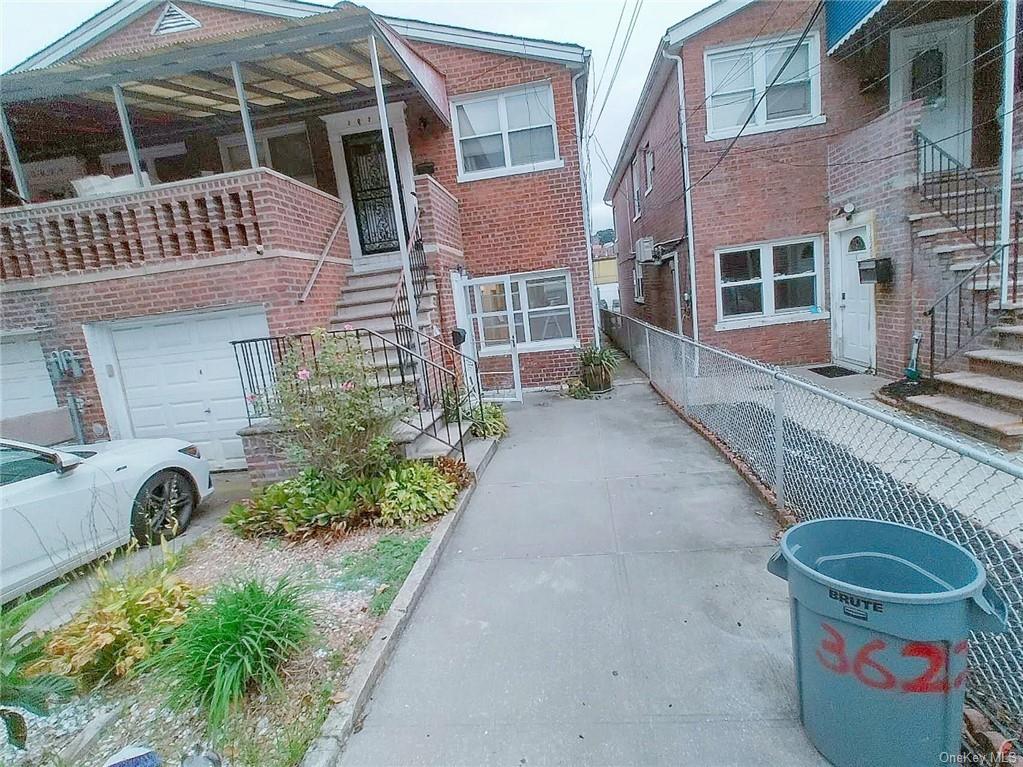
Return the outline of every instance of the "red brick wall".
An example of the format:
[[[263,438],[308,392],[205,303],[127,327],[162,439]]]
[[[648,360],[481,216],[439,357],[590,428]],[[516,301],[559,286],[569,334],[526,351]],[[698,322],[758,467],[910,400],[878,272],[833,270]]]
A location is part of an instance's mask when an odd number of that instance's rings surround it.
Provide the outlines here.
[[[652,114],[640,133],[637,152],[640,172],[641,215],[633,221],[633,189],[631,172],[627,170],[613,192],[614,223],[619,249],[619,289],[624,313],[672,331],[677,331],[676,298],[670,262],[643,265],[645,284],[645,303],[635,303],[633,292],[634,242],[642,237],[652,237],[655,243],[680,239],[685,236],[685,209],[682,158],[678,126],[679,102],[676,70],[673,66],[661,90],[657,95]],[[644,148],[653,152],[655,164],[653,189],[647,194],[643,153]],[[678,245],[683,268],[687,263],[687,246],[683,242]],[[680,294],[686,292],[688,285],[681,283]],[[687,306],[683,304],[684,320],[688,318]],[[691,333],[691,326],[687,322],[686,328]]]
[[[450,331],[457,326],[450,273],[465,265],[465,260],[462,241],[458,201],[431,176],[420,175],[415,177],[416,194],[420,213],[421,231],[429,267],[436,280],[439,323],[445,343],[451,343]]]
[[[492,179],[458,183],[453,134],[434,115],[414,109],[409,110],[410,141],[414,164],[433,162],[435,179],[457,199],[466,267],[472,277],[567,267],[571,275],[577,330],[581,344],[592,343],[594,335],[587,249],[580,186],[580,169],[572,91],[572,71],[555,64],[419,42],[414,47],[446,76],[449,96],[478,92],[523,83],[550,80],[553,88],[559,152],[565,164],[563,168]],[[537,352],[522,356],[523,385],[536,386],[560,382],[568,373],[566,359],[574,359],[575,352]]]
[[[166,5],[160,4],[134,21],[93,45],[74,54],[68,59],[73,61],[108,57],[130,52],[149,51],[186,41],[191,42],[223,37],[233,33],[260,27],[270,30],[283,24],[280,19],[262,14],[235,11],[186,2],[175,2],[178,8],[191,16],[201,23],[202,27],[171,34],[151,35],[152,30]]]

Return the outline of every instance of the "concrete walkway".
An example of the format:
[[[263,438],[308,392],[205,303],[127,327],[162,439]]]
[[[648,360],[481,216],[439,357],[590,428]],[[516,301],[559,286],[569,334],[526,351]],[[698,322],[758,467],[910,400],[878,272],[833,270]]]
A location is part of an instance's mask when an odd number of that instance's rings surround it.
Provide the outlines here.
[[[796,710],[785,583],[766,573],[765,564],[774,547],[769,511],[717,452],[679,420],[646,385],[619,386],[612,399],[580,402],[545,394],[530,396],[522,407],[509,408],[510,435],[502,442],[376,689],[360,730],[349,742],[342,764],[349,766],[430,765],[477,767],[481,765],[783,765],[790,767],[826,764],[803,736]]]

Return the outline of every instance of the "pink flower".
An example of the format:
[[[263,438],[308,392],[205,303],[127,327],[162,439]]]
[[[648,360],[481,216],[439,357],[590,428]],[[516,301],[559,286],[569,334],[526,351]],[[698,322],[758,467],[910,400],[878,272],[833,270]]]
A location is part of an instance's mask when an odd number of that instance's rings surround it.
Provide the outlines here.
[[[346,381],[341,386],[342,390],[347,391],[352,391],[355,387],[354,381]]]
[[[311,378],[312,374],[308,369],[303,368],[298,370],[296,375],[299,380],[303,381],[307,381]]]
[[[346,331],[350,331],[354,330],[354,326],[350,323],[346,323],[342,328]]]
[[[247,395],[246,396],[246,400],[251,403],[255,403],[259,398],[257,394],[251,393]]]

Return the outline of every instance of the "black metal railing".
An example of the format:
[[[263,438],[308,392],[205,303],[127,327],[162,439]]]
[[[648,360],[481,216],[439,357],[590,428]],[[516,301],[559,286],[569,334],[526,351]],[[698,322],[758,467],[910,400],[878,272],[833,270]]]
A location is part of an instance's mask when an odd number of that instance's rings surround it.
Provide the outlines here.
[[[444,405],[445,411],[455,407],[472,420],[483,418],[483,397],[482,380],[478,361],[462,352],[456,347],[406,325],[396,325],[396,332],[416,339],[420,353],[428,358],[438,362],[447,369],[454,371],[462,377],[462,385],[460,390],[446,391]]]
[[[918,158],[918,188],[922,198],[934,207],[960,231],[988,255],[992,255],[998,244],[997,212],[1000,200],[1000,192],[988,186],[982,178],[971,169],[965,166],[940,146],[917,131],[915,135]]]
[[[421,233],[418,211],[412,229],[412,233],[409,239],[408,248],[413,290],[417,308],[419,307],[427,286],[428,270],[427,258]]]
[[[1012,247],[1007,249],[999,244],[998,212],[1000,204],[1000,193],[988,186],[977,173],[965,166],[940,146],[917,131],[915,135],[917,150],[917,185],[921,197],[950,222],[981,251],[981,259],[923,312],[929,324],[929,369],[932,377],[941,365],[964,349],[975,338],[998,321],[1000,315],[1001,280],[1003,276],[1003,258],[1009,258],[1007,291],[1015,302],[1018,293],[1019,271],[1018,236],[1020,213],[1014,212],[1014,230]]]
[[[465,453],[462,437],[469,425],[462,408],[444,410],[445,398],[453,397],[459,400],[465,396],[463,376],[442,364],[369,329],[357,329],[328,332],[329,336],[347,336],[354,339],[364,352],[366,370],[379,405],[389,410],[397,410],[399,421],[421,434],[425,434],[450,448],[459,450],[464,461]],[[245,400],[249,426],[258,421],[272,421],[278,401],[276,392],[282,364],[286,358],[293,363],[296,357],[312,371],[318,370],[319,345],[314,334],[304,334],[232,341]]]

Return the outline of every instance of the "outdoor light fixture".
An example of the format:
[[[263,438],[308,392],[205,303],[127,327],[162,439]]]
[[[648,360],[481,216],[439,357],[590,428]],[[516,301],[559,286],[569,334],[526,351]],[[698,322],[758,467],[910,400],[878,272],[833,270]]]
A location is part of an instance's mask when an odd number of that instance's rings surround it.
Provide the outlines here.
[[[847,220],[851,220],[856,210],[856,207],[853,203],[849,202],[842,206],[842,212]]]

